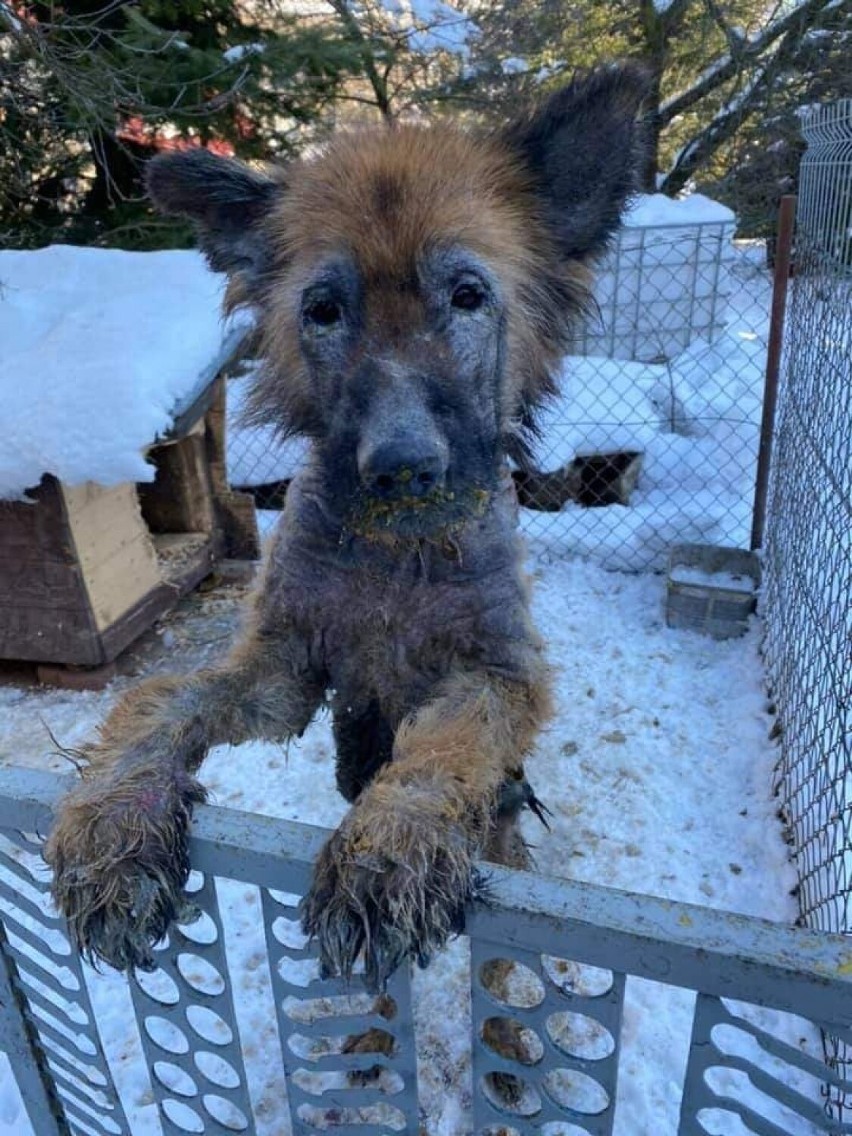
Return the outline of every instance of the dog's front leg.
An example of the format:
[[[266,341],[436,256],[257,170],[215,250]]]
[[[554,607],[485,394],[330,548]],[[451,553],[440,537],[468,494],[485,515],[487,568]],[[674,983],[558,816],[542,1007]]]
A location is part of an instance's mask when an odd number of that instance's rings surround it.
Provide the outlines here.
[[[349,975],[363,946],[367,985],[379,990],[402,960],[409,956],[424,962],[464,925],[465,907],[472,895],[475,861],[485,852],[502,785],[519,766],[549,712],[549,692],[543,667],[541,676],[527,681],[506,681],[484,673],[464,672],[446,681],[439,696],[400,727],[395,740],[393,759],[365,790],[319,856],[312,888],[305,902],[304,929],[318,939],[324,972]]]
[[[81,781],[59,804],[54,825],[45,846],[45,858],[54,870],[53,895],[80,950],[92,961],[100,959],[117,968],[153,966],[150,948],[187,909],[184,889],[189,871],[187,840],[193,805],[204,800],[204,789],[194,775],[211,746],[259,737],[282,740],[305,729],[323,695],[323,682],[305,668],[306,650],[294,637],[250,634],[222,666],[184,677],[152,679],[131,690],[108,716],[98,739],[84,750],[85,766]]]

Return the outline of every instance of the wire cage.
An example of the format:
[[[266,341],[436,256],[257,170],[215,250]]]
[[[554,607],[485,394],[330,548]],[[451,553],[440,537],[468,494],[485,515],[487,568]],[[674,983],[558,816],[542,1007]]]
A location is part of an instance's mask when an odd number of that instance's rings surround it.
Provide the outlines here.
[[[782,811],[800,877],[799,897],[802,922],[815,929],[846,933],[852,932],[852,425],[852,99],[808,111],[801,124],[808,148],[802,162],[795,248],[795,271],[790,298],[783,381],[781,386],[764,555],[766,658],[780,734],[778,782]],[[848,1083],[852,1067],[852,1049],[841,1038],[825,1036],[828,1061]],[[852,1097],[835,1089],[828,1091],[828,1108],[838,1118],[851,1115]]]

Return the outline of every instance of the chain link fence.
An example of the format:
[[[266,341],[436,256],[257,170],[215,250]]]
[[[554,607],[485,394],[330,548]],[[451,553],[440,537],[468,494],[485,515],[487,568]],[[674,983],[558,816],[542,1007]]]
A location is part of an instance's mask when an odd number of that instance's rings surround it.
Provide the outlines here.
[[[642,225],[627,224],[597,279],[598,315],[582,329],[576,353],[564,361],[561,398],[545,412],[535,473],[517,472],[523,528],[534,551],[585,555],[610,568],[632,571],[662,568],[671,545],[688,542],[748,547],[763,390],[771,285],[763,242],[735,243],[733,214],[696,195],[681,202],[645,198],[631,218],[692,212],[696,220]]]
[[[808,112],[802,123],[808,148],[802,164],[783,382],[780,393],[764,561],[767,668],[780,728],[779,783],[783,814],[800,875],[801,922],[819,930],[852,933],[852,99]],[[852,1049],[847,1042],[826,1036],[827,1059],[848,1083],[852,1067]],[[839,1118],[852,1115],[852,1096],[834,1089],[828,1093],[829,1110]]]
[[[696,194],[680,202],[655,195],[640,198],[597,277],[595,314],[578,330],[575,352],[564,361],[560,396],[545,409],[533,468],[514,471],[522,512],[522,526],[534,552],[587,555],[612,568],[635,571],[662,567],[671,544],[683,541],[748,547],[761,411],[771,289],[764,242],[734,242],[735,216],[729,209]],[[260,508],[281,508],[287,483],[305,455],[302,443],[279,444],[271,431],[241,429],[238,418],[248,378],[244,372],[231,379],[229,461],[232,486],[252,491]]]

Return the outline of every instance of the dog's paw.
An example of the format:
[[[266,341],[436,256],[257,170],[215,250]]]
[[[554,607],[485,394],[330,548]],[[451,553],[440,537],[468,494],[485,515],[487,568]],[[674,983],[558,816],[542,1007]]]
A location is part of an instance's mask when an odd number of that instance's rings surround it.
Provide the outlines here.
[[[101,961],[122,971],[133,966],[149,970],[155,966],[151,947],[164,936],[172,922],[188,922],[195,912],[184,890],[189,873],[187,838],[193,805],[203,799],[203,790],[195,782],[180,793],[171,788],[161,791],[93,781],[80,785],[60,805],[55,825],[45,845],[44,856],[54,873],[52,892],[57,907],[67,920],[70,933],[82,955],[94,965]]]
[[[383,990],[388,978],[407,957],[423,965],[454,935],[463,931],[467,904],[474,897],[475,883],[472,854],[465,833],[460,829],[430,827],[394,818],[393,824],[362,823],[358,805],[324,847],[317,862],[313,885],[302,906],[304,931],[318,941],[322,974],[350,977],[359,954],[363,949],[366,987],[374,991]]]

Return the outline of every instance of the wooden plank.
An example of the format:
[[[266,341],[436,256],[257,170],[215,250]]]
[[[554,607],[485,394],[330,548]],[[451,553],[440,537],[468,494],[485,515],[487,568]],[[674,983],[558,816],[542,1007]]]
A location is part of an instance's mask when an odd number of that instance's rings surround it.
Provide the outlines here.
[[[156,619],[175,605],[179,599],[193,588],[212,571],[213,559],[211,546],[209,540],[190,559],[182,564],[180,571],[176,570],[168,583],[162,583],[141,599],[100,635],[105,659],[111,661],[132,642],[151,626]]]
[[[45,557],[72,563],[76,557],[69,532],[61,493],[56,479],[46,475],[38,488],[31,492],[32,502],[0,501],[0,563],[27,555],[34,559]]]
[[[217,581],[226,584],[251,584],[257,576],[260,567],[256,560],[229,558],[217,560],[215,567],[215,577]]]
[[[115,663],[108,663],[95,667],[72,667],[54,664],[41,664],[36,667],[36,677],[40,685],[75,691],[101,691],[118,675]]]
[[[215,525],[215,512],[209,472],[207,468],[203,431],[193,432],[177,441],[152,448],[147,454],[158,470],[154,482],[140,485],[138,491],[143,517],[152,533],[213,532]]]
[[[0,658],[35,662],[48,661],[88,664],[100,663],[101,651],[93,626],[87,591],[77,566],[62,495],[57,481],[47,475],[33,494],[34,502],[0,502]]]
[[[221,554],[236,559],[259,559],[261,555],[261,546],[254,499],[249,493],[229,492],[217,498],[217,502],[223,539],[221,546],[222,550]]]
[[[218,551],[218,555],[241,559],[259,559],[262,550],[256,516],[254,498],[249,494],[232,491],[227,476],[226,454],[227,390],[225,379],[220,377],[215,385],[213,398],[205,419],[207,457],[217,514],[217,523],[222,537]]]
[[[204,420],[207,457],[214,492],[216,496],[227,493],[230,489],[227,477],[226,456],[227,388],[225,378],[220,378],[213,387],[211,403]]]
[[[56,561],[14,557],[0,560],[0,602],[20,607],[48,608],[52,607],[65,608],[86,607],[87,601],[80,574],[75,564]]]
[[[77,558],[82,553],[78,543],[81,537],[85,539],[88,551],[90,547],[95,548],[99,555],[110,555],[131,540],[149,539],[149,534],[141,515],[135,486],[131,482],[112,487],[103,487],[86,483],[85,485],[70,487],[63,485],[62,490],[68,512],[69,527]]]
[[[62,487],[68,519],[84,583],[88,593],[96,629],[102,632],[142,600],[146,594],[161,583],[159,568],[151,539],[142,519],[135,488],[129,482],[109,489],[89,483],[78,487]]]
[[[92,627],[88,606],[82,603],[78,607],[64,608],[53,606],[38,608],[13,603],[0,605],[0,658],[34,662],[52,662],[81,665],[97,665],[105,661],[100,638]]]

